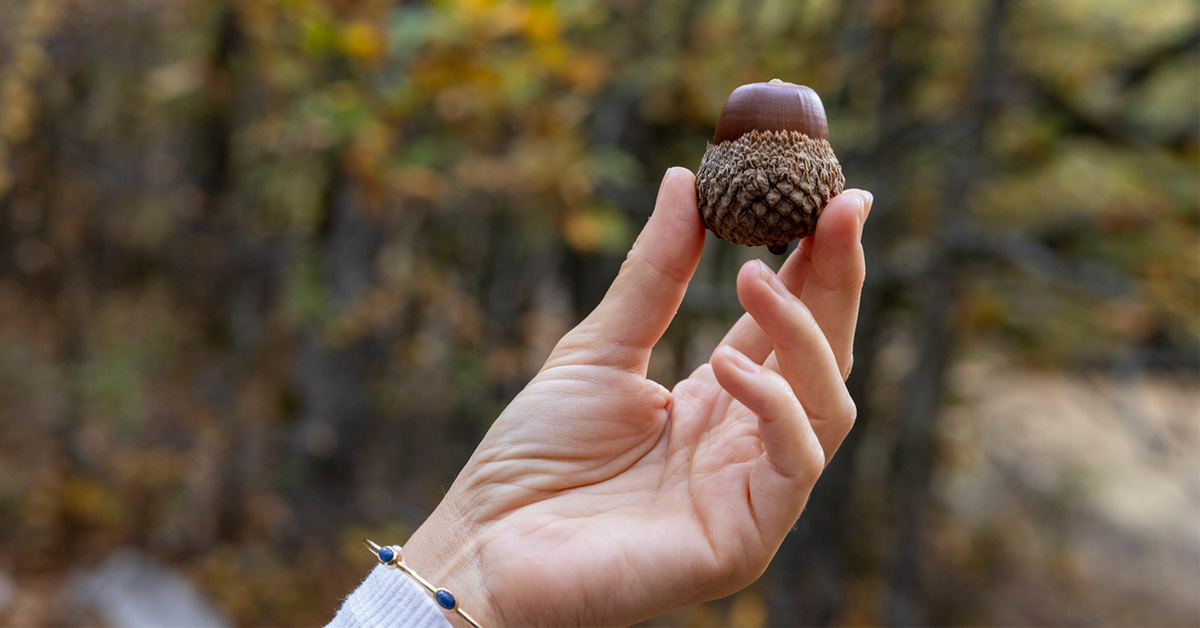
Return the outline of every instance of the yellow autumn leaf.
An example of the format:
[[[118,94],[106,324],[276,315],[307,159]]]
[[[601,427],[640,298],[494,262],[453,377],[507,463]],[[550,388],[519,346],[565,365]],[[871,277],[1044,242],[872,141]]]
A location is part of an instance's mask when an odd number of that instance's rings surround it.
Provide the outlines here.
[[[526,14],[525,32],[531,41],[538,43],[550,43],[556,41],[558,33],[558,17],[552,4],[541,4],[529,8]]]
[[[584,253],[617,252],[628,246],[629,228],[627,219],[620,211],[610,207],[599,206],[584,210],[571,212],[564,221],[561,228],[563,237],[567,243],[573,250]]]
[[[362,60],[377,60],[382,56],[384,49],[384,41],[383,36],[378,27],[374,24],[362,21],[355,21],[343,26],[340,36],[341,49],[349,57]]]

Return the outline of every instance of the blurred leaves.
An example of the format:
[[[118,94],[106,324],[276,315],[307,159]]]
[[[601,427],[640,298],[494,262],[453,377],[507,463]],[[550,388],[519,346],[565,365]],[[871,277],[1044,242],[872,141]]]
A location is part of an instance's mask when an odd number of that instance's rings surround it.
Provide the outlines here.
[[[558,338],[597,303],[649,213],[658,179],[669,165],[697,166],[725,97],[738,84],[777,77],[811,85],[822,95],[849,185],[872,188],[878,201],[867,230],[870,280],[855,372],[871,373],[859,426],[863,440],[841,497],[853,521],[888,521],[889,464],[927,295],[922,286],[950,247],[962,288],[952,301],[953,361],[983,354],[1046,371],[1129,368],[1195,370],[1200,339],[1200,110],[1198,9],[1192,0],[1013,2],[992,94],[975,93],[988,2],[864,0],[565,1],[187,0],[183,2],[20,0],[0,5],[0,496],[0,556],[22,576],[136,541],[184,566],[243,624],[321,623],[362,574],[361,555],[328,542],[375,529],[403,537],[432,508],[489,423],[538,368]],[[794,593],[809,623],[883,623],[889,526],[866,530],[837,524],[819,550],[834,553],[842,579],[780,597],[776,575],[736,599],[681,610],[658,623],[758,625],[780,620],[782,600]],[[732,287],[737,265],[755,252],[711,240],[687,298],[652,367],[664,381],[695,369],[741,310]],[[995,552],[1039,537],[1033,523],[1004,513],[995,523],[939,521],[931,546],[949,570],[975,577],[1005,562]],[[971,141],[969,120],[987,102],[980,156],[971,166],[963,233],[939,231]],[[929,586],[924,601],[950,623],[1002,623],[1006,616],[953,603],[973,597]],[[1057,573],[1070,574],[1083,559],[1038,546]],[[979,454],[950,434],[946,469]],[[805,573],[806,554],[777,568]],[[1131,602],[1127,624],[1150,616]]]

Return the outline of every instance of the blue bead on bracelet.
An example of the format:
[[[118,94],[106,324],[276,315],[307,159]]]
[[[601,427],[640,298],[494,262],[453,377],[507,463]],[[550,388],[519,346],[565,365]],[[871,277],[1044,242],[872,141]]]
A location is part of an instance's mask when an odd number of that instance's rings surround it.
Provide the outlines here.
[[[397,568],[427,590],[432,596],[436,604],[446,612],[456,614],[474,628],[481,628],[479,623],[459,607],[458,599],[452,592],[446,589],[436,587],[414,572],[403,561],[400,546],[388,546],[382,547],[367,538],[362,541],[383,565]]]
[[[457,610],[457,600],[451,592],[445,589],[439,588],[434,593],[434,598],[437,604],[446,610],[451,611]]]

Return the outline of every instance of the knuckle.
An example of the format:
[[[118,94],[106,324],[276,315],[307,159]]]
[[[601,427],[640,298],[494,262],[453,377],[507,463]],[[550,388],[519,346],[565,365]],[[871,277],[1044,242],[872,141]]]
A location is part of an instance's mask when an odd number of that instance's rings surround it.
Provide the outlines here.
[[[824,339],[824,334],[815,320],[803,307],[805,307],[797,300],[794,304],[788,305],[783,312],[780,323],[773,330],[772,338],[777,347],[787,352],[808,351],[813,349],[818,343]]]
[[[815,455],[810,458],[804,470],[805,475],[803,476],[806,483],[815,482],[821,476],[827,465],[827,459],[824,451],[822,450],[819,455]]]
[[[845,395],[845,406],[842,413],[842,422],[846,424],[847,428],[852,427],[856,422],[858,414],[857,405],[847,392]]]
[[[690,269],[673,264],[671,259],[656,259],[650,256],[645,256],[644,262],[654,273],[664,278],[669,282],[685,284],[690,281],[692,273]]]
[[[620,277],[626,274],[635,265],[638,254],[638,244],[635,240],[635,243],[627,253],[621,265],[618,270],[617,276]]]
[[[796,394],[791,384],[782,374],[770,369],[765,369],[770,382],[768,383],[773,398],[777,400],[780,407],[777,413],[784,414],[796,411],[792,404],[799,404]]]

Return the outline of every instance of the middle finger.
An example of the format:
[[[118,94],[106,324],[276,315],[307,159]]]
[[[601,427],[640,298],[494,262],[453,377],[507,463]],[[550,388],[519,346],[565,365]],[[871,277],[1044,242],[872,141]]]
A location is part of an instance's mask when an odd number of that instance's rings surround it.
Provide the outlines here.
[[[777,370],[788,382],[805,410],[828,459],[836,450],[854,422],[856,411],[845,385],[837,361],[824,333],[805,304],[788,290],[774,273],[761,262],[755,261],[745,265],[738,276],[738,291],[741,301],[760,328],[771,340],[774,346],[773,360],[769,358],[764,366]]]

